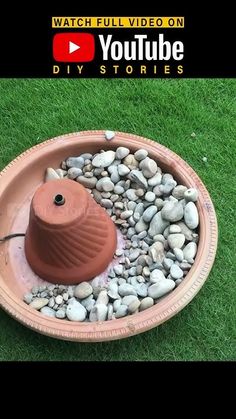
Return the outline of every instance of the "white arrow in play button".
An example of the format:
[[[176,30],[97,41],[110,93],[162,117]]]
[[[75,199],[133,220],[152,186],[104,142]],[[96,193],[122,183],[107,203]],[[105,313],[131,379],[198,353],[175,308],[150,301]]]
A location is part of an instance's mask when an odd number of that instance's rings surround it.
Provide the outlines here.
[[[69,54],[73,53],[74,52],[79,49],[81,49],[79,48],[81,47],[76,44],[70,41],[69,42]]]

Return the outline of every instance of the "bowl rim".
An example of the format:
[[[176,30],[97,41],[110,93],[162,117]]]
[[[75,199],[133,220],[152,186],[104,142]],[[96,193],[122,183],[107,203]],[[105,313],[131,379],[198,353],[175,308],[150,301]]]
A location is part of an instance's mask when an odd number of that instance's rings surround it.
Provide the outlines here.
[[[87,342],[109,341],[129,337],[146,331],[163,323],[172,317],[185,307],[194,297],[202,287],[208,276],[214,262],[217,248],[218,234],[217,218],[214,207],[206,187],[192,168],[178,155],[166,147],[152,140],[133,134],[115,131],[115,138],[110,141],[105,140],[105,130],[88,130],[61,135],[47,140],[28,149],[11,161],[0,173],[0,197],[14,178],[18,172],[28,163],[33,161],[43,154],[64,146],[71,142],[89,141],[94,145],[102,146],[106,149],[122,146],[129,147],[129,141],[133,148],[146,147],[150,154],[159,158],[167,165],[178,169],[189,187],[197,186],[199,194],[198,207],[200,222],[200,238],[198,250],[194,264],[182,283],[173,291],[152,307],[137,314],[114,320],[92,323],[69,322],[69,321],[46,317],[23,302],[7,285],[0,271],[0,305],[5,311],[22,324],[42,334],[64,340]]]

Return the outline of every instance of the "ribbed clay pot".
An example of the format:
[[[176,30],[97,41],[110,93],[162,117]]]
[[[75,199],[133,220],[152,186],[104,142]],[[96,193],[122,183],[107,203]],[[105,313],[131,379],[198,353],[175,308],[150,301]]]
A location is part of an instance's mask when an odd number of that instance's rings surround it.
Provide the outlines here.
[[[42,143],[28,150],[13,161],[0,173],[0,220],[2,237],[12,232],[12,227],[23,205],[29,206],[34,192],[43,180],[46,167],[59,167],[61,161],[70,156],[75,156],[86,152],[95,153],[102,149],[115,149],[119,146],[129,147],[132,153],[141,148],[146,148],[151,158],[155,159],[164,172],[172,173],[176,180],[190,188],[194,187],[198,189],[199,195],[197,204],[199,215],[199,237],[198,250],[194,264],[182,283],[173,291],[154,306],[142,312],[116,320],[93,323],[88,322],[82,323],[46,317],[23,302],[23,294],[28,290],[19,281],[17,273],[14,269],[16,261],[15,255],[11,249],[11,240],[0,245],[0,303],[3,309],[20,322],[38,332],[60,339],[91,342],[111,340],[123,338],[137,334],[157,326],[174,316],[190,302],[201,288],[208,276],[214,261],[217,247],[217,220],[212,202],[205,186],[191,167],[175,153],[156,142],[132,134],[118,133],[112,141],[105,141],[104,131],[87,131],[60,136]],[[23,238],[17,238],[19,245],[24,245]],[[28,224],[28,215],[27,210],[25,215]]]
[[[64,284],[73,284],[90,280],[104,271],[112,259],[116,248],[116,230],[112,221],[103,208],[98,205],[83,186],[72,180],[60,179],[62,180],[52,180],[40,186],[35,193],[31,203],[29,223],[25,240],[25,252],[27,260],[33,271],[37,273],[41,278],[53,283]]]

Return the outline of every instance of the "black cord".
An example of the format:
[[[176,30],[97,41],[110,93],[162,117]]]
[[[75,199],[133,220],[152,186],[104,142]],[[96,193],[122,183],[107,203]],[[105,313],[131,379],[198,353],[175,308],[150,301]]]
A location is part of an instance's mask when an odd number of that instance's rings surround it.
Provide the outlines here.
[[[25,233],[14,233],[16,234],[11,234],[6,236],[2,238],[0,238],[0,242],[3,242],[15,237],[25,236]]]

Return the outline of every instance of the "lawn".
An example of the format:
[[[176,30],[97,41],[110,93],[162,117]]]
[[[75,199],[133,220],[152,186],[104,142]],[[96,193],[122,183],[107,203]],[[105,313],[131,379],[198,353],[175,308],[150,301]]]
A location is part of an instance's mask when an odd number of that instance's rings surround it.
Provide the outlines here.
[[[172,319],[157,328],[137,336],[119,341],[93,344],[58,341],[35,333],[24,327],[0,310],[0,360],[143,360],[235,360],[236,323],[235,308],[236,304],[235,235],[235,194],[236,108],[235,104],[236,88],[236,80],[227,79],[137,80],[75,80],[69,79],[53,80],[23,80],[1,79],[0,84],[0,169],[29,147],[51,137],[70,132],[95,129],[108,129],[130,132],[150,138],[170,148],[188,162],[203,180],[212,198],[217,214],[219,226],[219,242],[217,256],[213,268],[205,285],[189,305]],[[207,156],[207,164],[201,159]],[[190,136],[194,132],[196,136]]]

